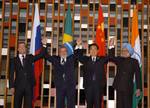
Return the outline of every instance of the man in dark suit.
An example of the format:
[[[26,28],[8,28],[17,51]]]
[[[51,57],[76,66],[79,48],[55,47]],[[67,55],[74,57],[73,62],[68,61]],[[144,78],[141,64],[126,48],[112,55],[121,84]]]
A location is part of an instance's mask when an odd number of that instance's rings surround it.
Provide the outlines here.
[[[46,59],[50,62],[52,63],[54,72],[54,81],[56,88],[56,107],[59,108],[65,108],[65,99],[67,102],[67,108],[75,108],[75,89],[76,85],[75,74],[75,66],[74,66],[76,59],[77,61],[78,55],[75,50],[73,55],[68,56],[67,49],[63,44],[59,49],[59,53],[58,56],[52,55],[46,55]],[[77,44],[81,44],[79,42],[81,41],[77,41]]]
[[[108,58],[106,57],[101,57],[97,56],[99,47],[98,48],[97,44],[92,44],[90,45],[89,46],[89,55],[91,56],[83,56],[82,52],[84,51],[82,50],[78,50],[78,54],[79,52],[81,56],[80,55],[79,60],[83,65],[83,69],[84,67],[83,72],[84,70],[83,77],[83,81],[84,79],[83,85],[85,89],[85,92],[87,104],[87,108],[101,108],[101,104],[103,93],[104,88],[106,81],[106,77],[105,73],[104,66],[108,61]]]
[[[117,66],[117,72],[114,81],[113,86],[115,89],[117,93],[117,108],[132,108],[133,92],[134,82],[133,84],[134,78],[134,74],[135,76],[136,86],[137,90],[136,91],[136,95],[137,97],[140,96],[141,85],[140,81],[140,70],[138,61],[135,59],[130,57],[133,55],[134,51],[130,44],[126,43],[124,45],[123,43],[122,53],[121,51],[121,56],[116,57],[114,56],[110,57],[110,61],[114,62]],[[108,51],[110,51],[111,54],[113,52],[114,48]]]
[[[10,69],[10,85],[11,91],[14,95],[14,108],[21,108],[22,104],[23,96],[24,98],[24,104],[25,108],[32,108],[32,102],[33,92],[34,80],[33,63],[38,60],[42,58],[44,55],[46,47],[45,49],[43,46],[41,53],[37,55],[34,56],[30,54],[27,54],[27,52],[26,48],[25,43],[22,42],[18,44],[18,52],[17,57],[15,57],[11,60]],[[41,42],[44,43],[44,41]]]

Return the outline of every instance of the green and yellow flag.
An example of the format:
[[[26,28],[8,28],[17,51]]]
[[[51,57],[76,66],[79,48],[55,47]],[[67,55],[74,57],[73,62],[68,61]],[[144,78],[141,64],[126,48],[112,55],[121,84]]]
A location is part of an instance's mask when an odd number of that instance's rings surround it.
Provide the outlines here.
[[[71,35],[73,35],[72,30],[72,19],[70,5],[69,3],[68,8],[66,15],[64,29],[64,33],[63,37],[62,41],[63,39],[63,44],[67,47],[68,51],[68,56],[72,54],[73,54],[73,49],[71,43],[72,45],[73,40],[73,36]]]

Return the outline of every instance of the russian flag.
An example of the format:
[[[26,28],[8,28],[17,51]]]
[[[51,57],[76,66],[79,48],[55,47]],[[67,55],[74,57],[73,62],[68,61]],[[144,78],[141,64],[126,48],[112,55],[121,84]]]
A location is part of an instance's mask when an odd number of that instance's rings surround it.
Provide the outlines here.
[[[41,50],[42,47],[41,38],[40,24],[39,13],[38,5],[36,2],[35,6],[35,10],[34,19],[32,33],[30,48],[30,54],[35,55],[39,54]],[[34,87],[34,94],[33,101],[36,100],[39,95],[39,89],[40,77],[42,70],[43,64],[43,60],[41,59],[37,61],[34,63],[34,71],[35,81],[36,83]]]

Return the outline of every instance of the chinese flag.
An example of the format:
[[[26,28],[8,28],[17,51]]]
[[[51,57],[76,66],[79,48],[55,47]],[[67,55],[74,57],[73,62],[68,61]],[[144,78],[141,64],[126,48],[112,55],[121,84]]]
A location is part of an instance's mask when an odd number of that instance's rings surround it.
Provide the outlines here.
[[[95,40],[97,45],[99,46],[98,56],[105,56],[105,42],[104,27],[104,20],[103,13],[101,5],[99,7],[98,19],[98,23],[96,31],[96,40]],[[104,108],[104,99],[102,99],[102,103],[100,104],[102,104],[102,108]]]
[[[98,55],[101,56],[105,56],[105,42],[104,29],[104,20],[103,13],[101,5],[99,7],[98,20],[98,24],[97,22],[98,26],[97,24],[96,35],[96,40],[95,40],[97,45],[99,46],[99,50]]]

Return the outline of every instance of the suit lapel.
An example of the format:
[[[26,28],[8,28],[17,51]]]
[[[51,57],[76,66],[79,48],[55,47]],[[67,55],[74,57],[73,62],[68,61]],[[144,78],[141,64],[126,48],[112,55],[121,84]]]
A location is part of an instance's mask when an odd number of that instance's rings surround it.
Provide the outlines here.
[[[91,55],[89,59],[90,59],[90,62],[95,63],[97,60],[97,56],[95,61],[94,62]]]
[[[25,67],[26,66],[26,62],[28,58],[28,55],[26,55],[26,57],[24,59],[24,64],[22,65],[21,61],[18,55],[17,58],[17,59],[19,63],[21,66],[22,67]],[[23,66],[23,65],[24,65],[25,66]]]
[[[61,57],[59,57],[58,61],[59,59],[59,63],[62,67],[63,66],[67,63],[68,59],[68,57],[67,57],[65,62],[62,66],[61,61]]]
[[[26,55],[24,59],[24,68],[26,66],[26,62],[28,58],[28,55]]]
[[[17,55],[17,59],[18,63],[16,63],[20,65],[18,66],[21,66],[23,68],[21,61],[19,57],[19,55]]]
[[[100,59],[97,55],[96,57],[96,61],[94,62],[96,62]]]
[[[89,56],[89,61],[92,62],[92,56]]]
[[[60,66],[61,64],[61,57],[58,57],[58,60]]]

